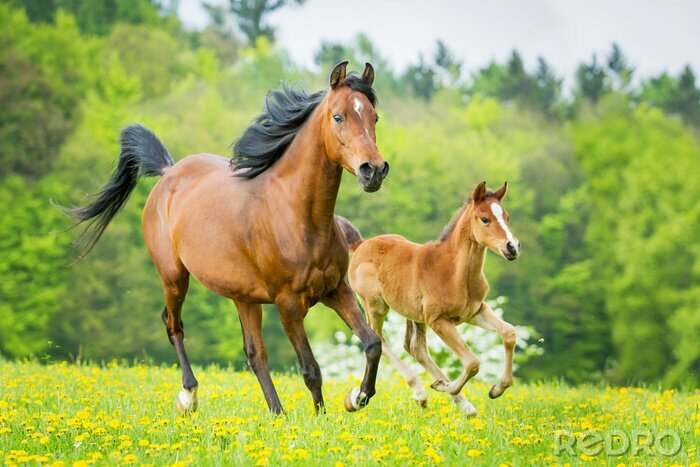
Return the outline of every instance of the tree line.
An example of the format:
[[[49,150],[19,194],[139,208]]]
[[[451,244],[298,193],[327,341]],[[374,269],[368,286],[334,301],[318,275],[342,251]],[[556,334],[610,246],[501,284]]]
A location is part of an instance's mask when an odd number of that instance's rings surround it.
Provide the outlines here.
[[[506,319],[517,324],[533,325],[545,353],[521,367],[520,376],[532,379],[559,377],[575,382],[601,380],[617,383],[660,381],[670,385],[697,384],[700,367],[700,284],[699,210],[692,201],[700,195],[699,155],[700,92],[690,65],[679,73],[638,78],[620,46],[613,44],[608,55],[580,64],[569,96],[562,92],[564,82],[543,58],[529,71],[516,50],[504,63],[493,62],[478,70],[466,70],[444,43],[438,42],[433,57],[420,57],[403,72],[395,71],[368,38],[361,35],[348,43],[321,43],[316,54],[318,73],[296,66],[274,41],[274,28],[265,20],[269,11],[290,6],[290,1],[240,0],[209,8],[211,23],[201,31],[184,30],[171,4],[141,0],[98,1],[0,1],[0,247],[2,251],[0,294],[0,352],[7,358],[111,359],[122,358],[170,362],[175,360],[158,315],[162,307],[160,285],[141,240],[140,213],[154,180],[144,181],[88,259],[66,268],[75,256],[69,222],[49,202],[81,204],[104,183],[117,155],[119,129],[136,120],[153,128],[177,159],[196,152],[228,153],[228,147],[257,113],[267,90],[278,86],[280,79],[315,90],[326,86],[327,72],[338,60],[349,59],[356,67],[368,60],[376,67],[380,118],[378,146],[393,168],[385,188],[369,196],[345,180],[336,211],[352,220],[366,236],[395,232],[419,242],[435,239],[474,185],[485,178],[494,187],[508,179],[511,188],[504,202],[512,217],[511,227],[523,244],[523,258],[509,264],[490,254],[486,265],[493,295],[507,296]],[[234,305],[194,284],[183,313],[189,352],[193,362],[243,365],[245,360]],[[287,370],[296,360],[271,306],[266,309],[264,331],[272,365]],[[319,342],[346,328],[329,311],[317,306],[307,319],[312,341]]]

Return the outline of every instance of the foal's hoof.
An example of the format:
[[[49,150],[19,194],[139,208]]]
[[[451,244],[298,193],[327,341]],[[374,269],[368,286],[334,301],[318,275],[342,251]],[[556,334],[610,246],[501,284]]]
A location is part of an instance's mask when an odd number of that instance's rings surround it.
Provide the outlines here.
[[[197,396],[197,388],[195,388],[188,390],[184,388],[179,392],[176,398],[176,405],[179,411],[183,413],[190,413],[196,411],[198,405]]]
[[[420,407],[423,408],[427,408],[427,399],[413,399],[416,404]]]
[[[479,414],[476,408],[462,396],[457,398],[455,398],[454,401],[455,403],[464,415],[469,418],[475,417]]]
[[[506,388],[503,388],[499,385],[493,385],[488,394],[490,399],[495,399],[499,397],[504,393],[505,389]]]
[[[365,393],[361,392],[360,388],[353,388],[346,397],[344,401],[344,405],[345,409],[349,412],[354,412],[362,408],[366,405],[368,401],[367,397]]]
[[[443,380],[437,380],[433,383],[432,383],[430,387],[435,390],[441,392],[447,392],[448,387],[448,383]]]

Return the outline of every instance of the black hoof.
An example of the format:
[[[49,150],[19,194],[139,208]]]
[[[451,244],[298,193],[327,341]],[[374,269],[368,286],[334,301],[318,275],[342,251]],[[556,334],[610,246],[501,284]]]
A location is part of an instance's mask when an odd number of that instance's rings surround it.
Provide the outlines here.
[[[494,389],[496,388],[495,384],[490,390],[488,394],[489,398],[491,399],[495,399],[499,397],[501,396],[499,395],[495,395],[494,393]]]

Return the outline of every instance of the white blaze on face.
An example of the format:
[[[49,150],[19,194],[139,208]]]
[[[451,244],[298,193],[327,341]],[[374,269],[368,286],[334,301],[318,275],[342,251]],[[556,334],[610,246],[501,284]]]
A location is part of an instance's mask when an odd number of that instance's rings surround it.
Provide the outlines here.
[[[367,129],[364,125],[364,124],[361,112],[364,106],[361,101],[357,98],[354,98],[354,105],[353,107],[355,111],[358,115],[362,123],[363,128],[366,134],[369,136],[369,133]]]
[[[498,222],[501,227],[505,233],[508,241],[515,247],[518,245],[517,241],[512,234],[503,217],[504,212],[502,206],[496,202],[492,202],[491,205],[491,210]]]

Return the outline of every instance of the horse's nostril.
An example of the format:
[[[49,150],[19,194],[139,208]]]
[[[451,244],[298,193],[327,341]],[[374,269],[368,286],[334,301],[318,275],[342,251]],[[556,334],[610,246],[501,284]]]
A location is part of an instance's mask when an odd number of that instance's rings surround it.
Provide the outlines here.
[[[374,175],[376,170],[370,163],[366,162],[362,164],[361,164],[359,168],[359,172],[362,177],[367,179],[371,179]]]
[[[517,252],[517,250],[515,246],[510,242],[508,242],[506,247],[508,252],[512,255],[515,255]]]
[[[385,161],[381,169],[381,173],[382,179],[386,178],[389,172],[389,164],[386,162]]]

